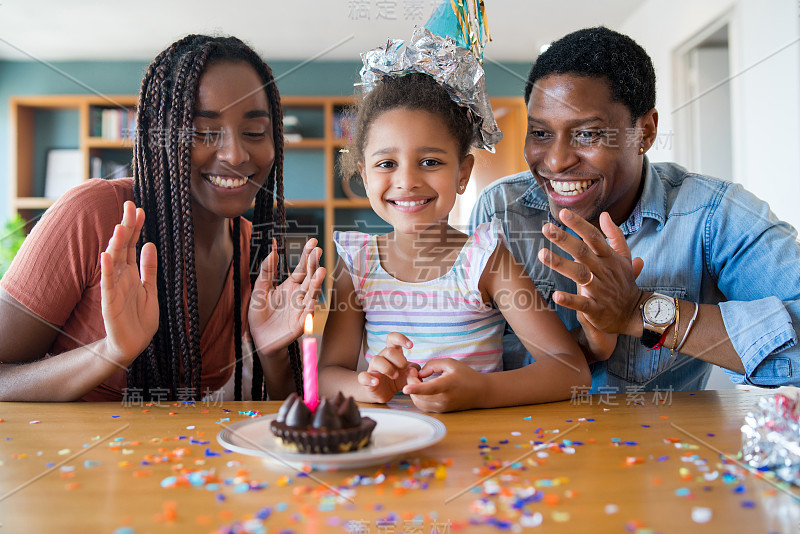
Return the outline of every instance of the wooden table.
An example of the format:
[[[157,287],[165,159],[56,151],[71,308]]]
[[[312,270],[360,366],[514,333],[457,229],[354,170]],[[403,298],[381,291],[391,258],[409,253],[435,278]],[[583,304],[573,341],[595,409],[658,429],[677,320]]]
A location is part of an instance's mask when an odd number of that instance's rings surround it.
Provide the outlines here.
[[[779,489],[731,463],[724,466],[717,450],[735,455],[740,449],[740,425],[760,396],[774,394],[769,390],[681,392],[593,395],[553,404],[435,415],[448,427],[445,440],[388,465],[340,472],[284,473],[269,470],[260,458],[224,451],[215,438],[222,427],[252,416],[252,411],[275,413],[278,402],[143,406],[88,404],[0,403],[0,533],[95,532],[109,533],[188,532],[226,532],[239,522],[250,520],[248,532],[428,533],[517,531],[578,532],[799,532],[800,501],[797,488]],[[415,410],[405,398],[392,401],[389,409]],[[519,528],[542,520],[540,529]],[[553,442],[533,450],[530,442]]]

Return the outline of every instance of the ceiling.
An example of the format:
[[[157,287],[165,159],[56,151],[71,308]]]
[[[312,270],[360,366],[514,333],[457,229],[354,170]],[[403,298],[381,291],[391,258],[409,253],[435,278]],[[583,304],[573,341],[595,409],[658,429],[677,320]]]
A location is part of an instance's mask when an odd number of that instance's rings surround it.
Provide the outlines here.
[[[0,0],[0,60],[149,60],[176,39],[188,33],[205,33],[234,35],[248,42],[266,59],[293,59],[356,60],[360,52],[383,44],[387,38],[409,38],[414,24],[423,25],[440,0],[191,0],[109,0],[102,2],[87,0]],[[541,46],[575,29],[602,24],[617,28],[637,6],[641,0],[576,0],[556,2],[549,0],[486,0],[487,17],[493,40],[486,49],[486,58],[496,61],[532,61]]]

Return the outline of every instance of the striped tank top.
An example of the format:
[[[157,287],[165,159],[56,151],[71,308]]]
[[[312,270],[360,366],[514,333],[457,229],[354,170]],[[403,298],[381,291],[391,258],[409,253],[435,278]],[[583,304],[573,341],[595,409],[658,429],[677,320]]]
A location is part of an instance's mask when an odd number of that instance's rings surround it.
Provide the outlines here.
[[[466,242],[450,270],[441,277],[425,282],[413,283],[397,280],[385,271],[379,261],[377,236],[356,232],[334,232],[334,239],[339,255],[350,273],[357,298],[366,316],[365,356],[368,361],[385,348],[387,335],[391,332],[398,332],[407,336],[414,344],[413,348],[404,350],[407,360],[422,365],[433,359],[448,358],[459,360],[480,372],[502,371],[502,341],[505,319],[497,309],[483,302],[478,285],[485,266],[498,245],[505,246],[505,239],[499,218],[482,224]]]

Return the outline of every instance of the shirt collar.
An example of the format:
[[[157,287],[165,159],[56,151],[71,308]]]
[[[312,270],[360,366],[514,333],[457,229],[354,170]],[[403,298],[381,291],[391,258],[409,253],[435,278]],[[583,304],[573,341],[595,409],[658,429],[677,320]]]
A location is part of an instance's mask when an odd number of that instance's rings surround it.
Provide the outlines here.
[[[644,183],[641,195],[630,216],[620,227],[625,236],[636,232],[641,228],[644,217],[655,219],[658,223],[658,231],[662,228],[666,220],[666,194],[656,169],[645,155],[643,159]],[[546,210],[548,221],[564,228],[555,220],[550,211],[546,195],[529,171],[529,174],[532,184],[516,201],[521,204],[535,209]]]
[[[520,197],[516,199],[516,202],[527,207],[549,211],[549,204],[545,193],[541,188],[536,180],[530,171],[527,171],[527,176],[531,183],[531,185]]]
[[[643,219],[641,207],[642,199],[640,198],[628,219],[624,221],[620,228],[624,235],[629,235],[638,231],[641,227]]]
[[[661,230],[667,219],[667,197],[665,189],[661,179],[655,166],[649,162],[648,156],[644,156],[644,161],[643,165],[645,170],[643,190],[639,201],[636,208],[632,214],[632,217],[638,209],[641,213],[641,217],[646,217],[654,219],[658,222],[657,230]],[[631,226],[631,232],[638,230],[638,226],[634,230]],[[631,220],[629,219],[626,224]]]

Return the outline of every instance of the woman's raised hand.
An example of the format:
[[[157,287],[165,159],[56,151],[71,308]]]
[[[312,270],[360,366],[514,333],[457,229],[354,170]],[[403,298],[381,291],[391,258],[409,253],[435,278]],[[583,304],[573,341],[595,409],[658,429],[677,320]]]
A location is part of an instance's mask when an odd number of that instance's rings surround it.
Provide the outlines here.
[[[101,305],[106,334],[106,344],[110,352],[122,365],[127,366],[148,346],[158,327],[159,317],[156,276],[157,272],[157,252],[154,244],[146,243],[141,250],[140,267],[136,261],[136,247],[146,214],[132,202],[127,200],[123,207],[123,217],[121,223],[117,225],[105,251],[101,253]]]
[[[325,268],[318,266],[322,250],[316,246],[316,239],[310,239],[305,246],[297,266],[284,282],[277,286],[279,256],[277,252],[277,241],[273,239],[272,250],[262,263],[259,274],[252,292],[248,313],[248,322],[251,336],[259,353],[264,354],[283,349],[302,334],[306,315],[313,312],[325,278],[326,272]]]

